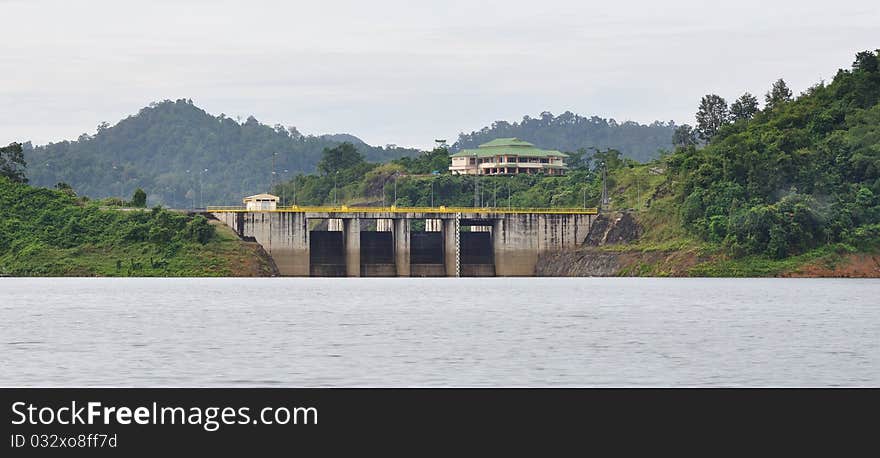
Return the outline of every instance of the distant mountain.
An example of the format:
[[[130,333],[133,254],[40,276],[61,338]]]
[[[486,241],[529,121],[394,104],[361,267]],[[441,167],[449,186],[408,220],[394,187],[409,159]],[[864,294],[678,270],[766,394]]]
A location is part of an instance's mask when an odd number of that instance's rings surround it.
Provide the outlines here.
[[[201,204],[238,204],[242,195],[266,191],[270,188],[273,153],[277,153],[275,169],[277,181],[288,180],[294,173],[313,173],[324,148],[335,146],[345,141],[352,142],[369,161],[381,162],[418,153],[415,149],[374,147],[349,134],[305,136],[292,127],[264,125],[251,116],[242,123],[222,115],[214,116],[195,106],[190,99],[154,103],[112,126],[102,123],[94,135],[83,134],[76,141],[64,141],[36,147],[25,144],[25,157],[28,163],[27,175],[33,185],[52,187],[59,182],[67,182],[80,194],[95,198],[114,196],[130,197],[138,186],[147,191],[149,205],[160,204],[172,207],[182,208]]]
[[[525,115],[521,122],[496,121],[490,126],[468,134],[460,133],[457,142],[453,145],[452,150],[472,148],[496,138],[516,137],[533,143],[539,147],[564,151],[576,151],[581,148],[591,149],[595,147],[602,149],[613,148],[619,150],[623,156],[643,162],[658,158],[660,150],[672,150],[671,139],[676,126],[672,121],[666,123],[658,121],[645,125],[630,121],[619,123],[613,119],[600,118],[595,116],[588,118],[567,111],[557,116],[545,111],[537,119]]]

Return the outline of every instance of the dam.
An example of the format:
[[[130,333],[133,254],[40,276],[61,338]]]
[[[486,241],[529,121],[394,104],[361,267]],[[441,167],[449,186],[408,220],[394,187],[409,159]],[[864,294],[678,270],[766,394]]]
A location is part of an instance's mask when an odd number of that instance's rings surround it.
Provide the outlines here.
[[[514,209],[459,207],[311,207],[293,206],[267,210],[256,210],[237,207],[207,207],[207,213],[228,226],[241,237],[256,240],[273,259],[282,276],[348,277],[445,277],[534,276],[539,254],[573,250],[583,243],[598,212],[595,208],[571,209]]]

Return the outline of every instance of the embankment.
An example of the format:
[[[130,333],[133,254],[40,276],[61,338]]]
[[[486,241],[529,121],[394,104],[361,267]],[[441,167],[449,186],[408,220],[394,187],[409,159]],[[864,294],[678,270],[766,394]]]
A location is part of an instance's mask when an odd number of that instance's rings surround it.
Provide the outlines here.
[[[695,242],[691,244],[681,243],[675,248],[665,249],[643,243],[641,238],[645,231],[634,217],[627,212],[601,216],[595,222],[583,247],[575,251],[548,253],[539,256],[536,271],[537,276],[550,276],[567,277],[590,276],[606,277],[619,276],[710,277],[741,277],[880,278],[880,254],[868,252],[852,252],[850,248],[838,245],[826,246],[801,255],[777,260],[756,256],[741,258],[730,258],[722,249]]]

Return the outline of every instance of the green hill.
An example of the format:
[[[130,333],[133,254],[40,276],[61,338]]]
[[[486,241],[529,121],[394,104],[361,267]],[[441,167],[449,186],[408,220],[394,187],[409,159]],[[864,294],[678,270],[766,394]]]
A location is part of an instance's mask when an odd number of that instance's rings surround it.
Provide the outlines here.
[[[294,129],[277,125],[271,128],[251,117],[242,122],[227,117],[210,115],[187,99],[154,103],[112,126],[101,124],[94,135],[84,134],[74,141],[65,141],[34,147],[25,143],[25,158],[29,165],[28,174],[32,184],[50,187],[65,181],[81,194],[94,198],[129,195],[138,187],[148,190],[151,205],[160,204],[175,208],[186,208],[203,204],[239,204],[241,195],[266,191],[271,183],[272,155],[276,152],[276,168],[278,182],[298,172],[308,173],[313,171],[324,148],[336,146],[344,141],[355,143],[368,160],[383,161],[417,153],[412,149],[372,147],[350,135],[304,136]]]
[[[542,148],[573,152],[582,149],[615,149],[621,151],[623,157],[645,162],[656,159],[662,151],[669,151],[672,147],[672,138],[676,125],[671,121],[667,123],[658,121],[645,125],[630,121],[619,123],[613,119],[606,119],[595,116],[587,117],[568,112],[556,116],[548,112],[544,112],[537,118],[526,116],[519,122],[496,121],[492,125],[473,132],[460,134],[452,149],[456,151],[468,148],[475,148],[481,144],[497,138],[516,137],[530,142]]]
[[[704,146],[688,145],[650,164],[618,169],[612,173],[610,189],[613,207],[618,210],[637,209],[635,216],[644,231],[640,238],[621,245],[601,247],[596,250],[618,252],[623,266],[620,275],[699,275],[722,276],[813,275],[880,276],[880,263],[876,254],[880,244],[880,77],[878,53],[860,52],[851,69],[838,71],[831,84],[819,83],[795,98],[784,97],[745,120],[724,119],[717,134]]]
[[[266,275],[271,273],[270,263],[254,244],[243,243],[226,227],[199,216],[191,216],[162,209],[106,209],[103,202],[78,198],[69,190],[53,190],[28,186],[0,176],[0,275],[23,276],[239,276]]]

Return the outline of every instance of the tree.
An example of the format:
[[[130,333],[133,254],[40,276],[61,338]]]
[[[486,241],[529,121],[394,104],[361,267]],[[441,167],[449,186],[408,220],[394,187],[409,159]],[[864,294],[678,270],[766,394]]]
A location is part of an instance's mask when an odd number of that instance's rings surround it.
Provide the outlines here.
[[[620,151],[614,149],[610,149],[603,151],[597,149],[593,155],[592,158],[596,173],[602,170],[603,165],[610,171],[616,170],[624,166],[624,161]]]
[[[147,196],[145,192],[141,188],[137,188],[133,195],[131,203],[132,206],[138,208],[146,208],[146,200]]]
[[[792,100],[792,92],[788,87],[784,80],[781,78],[774,82],[770,91],[765,95],[766,107],[767,110],[771,110],[783,103]]]
[[[695,131],[692,126],[685,124],[676,128],[673,134],[672,141],[673,145],[677,147],[685,147],[697,145],[697,136]]]
[[[863,51],[856,54],[856,59],[852,65],[853,71],[877,72],[878,68],[878,56],[869,51]]]
[[[77,196],[72,186],[65,182],[59,182],[55,185],[55,189],[59,190],[72,197],[76,197]]]
[[[728,115],[728,106],[725,100],[720,96],[713,94],[708,94],[702,98],[696,115],[697,125],[697,132],[701,138],[707,141],[713,137],[720,131],[721,127],[729,122]]]
[[[25,175],[24,171],[27,165],[23,155],[23,149],[21,144],[14,142],[5,147],[0,147],[0,175],[7,178],[16,183],[27,183],[28,181]]]
[[[734,122],[741,120],[749,120],[759,111],[757,98],[747,91],[731,105],[730,110],[731,120]]]
[[[349,169],[361,164],[364,162],[364,157],[359,153],[354,145],[348,142],[345,142],[332,148],[325,148],[323,152],[322,158],[318,164],[318,170],[324,175],[329,175],[340,171]]]
[[[565,161],[570,170],[589,170],[591,161],[591,156],[587,149],[583,148],[579,148],[576,152],[568,152],[568,157]]]

